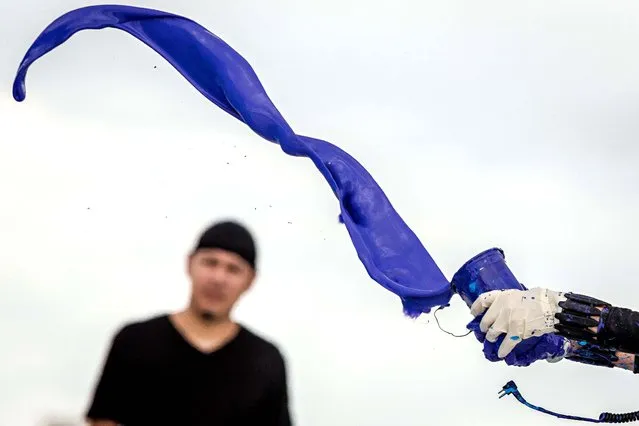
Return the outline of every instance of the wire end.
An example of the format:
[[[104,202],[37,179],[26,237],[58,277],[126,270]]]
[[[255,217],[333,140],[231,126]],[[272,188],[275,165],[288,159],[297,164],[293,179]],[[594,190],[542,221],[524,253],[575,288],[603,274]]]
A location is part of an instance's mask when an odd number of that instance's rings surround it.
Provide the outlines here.
[[[509,381],[498,393],[500,399],[505,396],[513,393],[517,391],[517,386],[514,381]]]

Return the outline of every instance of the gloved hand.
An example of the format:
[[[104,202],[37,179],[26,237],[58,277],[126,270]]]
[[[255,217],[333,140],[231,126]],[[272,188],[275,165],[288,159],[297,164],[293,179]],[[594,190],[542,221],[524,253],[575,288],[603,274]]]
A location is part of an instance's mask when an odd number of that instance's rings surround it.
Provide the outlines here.
[[[495,342],[500,335],[505,332],[506,336],[498,350],[498,356],[503,359],[512,351],[514,347],[524,339],[540,336],[547,333],[552,333],[556,331],[554,327],[559,321],[555,318],[555,314],[561,311],[559,303],[567,299],[562,292],[555,292],[548,289],[538,288],[527,290],[496,290],[481,294],[471,306],[471,313],[474,317],[485,313],[480,322],[480,330],[486,334],[486,339],[491,342]]]

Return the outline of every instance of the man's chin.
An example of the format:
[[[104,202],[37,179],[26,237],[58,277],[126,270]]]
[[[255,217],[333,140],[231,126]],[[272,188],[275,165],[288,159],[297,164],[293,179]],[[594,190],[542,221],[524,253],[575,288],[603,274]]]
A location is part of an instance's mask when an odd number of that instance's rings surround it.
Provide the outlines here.
[[[198,315],[204,322],[208,323],[212,323],[221,321],[227,318],[227,314],[224,309],[216,308],[210,308],[202,308],[198,309]]]

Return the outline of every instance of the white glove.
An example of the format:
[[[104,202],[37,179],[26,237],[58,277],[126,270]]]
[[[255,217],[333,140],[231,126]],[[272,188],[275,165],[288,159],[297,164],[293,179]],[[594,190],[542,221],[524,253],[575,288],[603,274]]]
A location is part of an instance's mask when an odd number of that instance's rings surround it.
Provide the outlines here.
[[[485,312],[480,324],[480,330],[486,334],[486,339],[491,342],[495,342],[500,335],[505,332],[506,336],[498,350],[498,357],[504,358],[524,339],[540,336],[547,333],[557,332],[554,326],[559,322],[555,317],[555,313],[562,311],[558,304],[566,299],[562,292],[555,292],[541,287],[528,290],[495,290],[480,295],[471,307],[471,314],[475,317]]]

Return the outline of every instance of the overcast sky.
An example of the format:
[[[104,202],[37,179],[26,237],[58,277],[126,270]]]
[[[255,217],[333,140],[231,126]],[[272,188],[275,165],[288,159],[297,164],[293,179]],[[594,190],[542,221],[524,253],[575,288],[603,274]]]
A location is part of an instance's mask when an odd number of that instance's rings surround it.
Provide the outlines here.
[[[27,100],[20,105],[10,97],[16,67],[33,40],[54,18],[76,7],[99,3],[64,0],[0,2],[0,197],[0,325],[0,425],[27,426],[48,415],[80,416],[85,409],[112,332],[125,322],[183,308],[189,294],[183,259],[198,232],[213,220],[232,217],[245,221],[258,235],[261,274],[254,288],[240,304],[236,318],[279,345],[288,360],[293,415],[300,426],[391,426],[520,424],[557,425],[565,423],[526,408],[510,397],[499,400],[496,393],[513,378],[530,402],[558,411],[596,418],[601,411],[636,411],[639,381],[629,372],[565,362],[520,368],[487,362],[472,335],[459,340],[440,332],[430,314],[413,321],[404,317],[399,299],[369,278],[338,218],[338,205],[327,183],[308,159],[290,157],[209,102],[156,53],[129,35],[116,30],[84,31],[36,63],[27,77]],[[349,152],[369,170],[449,278],[468,259],[485,248],[502,246],[514,273],[524,284],[589,294],[626,307],[639,308],[636,273],[638,228],[639,128],[639,4],[635,1],[363,1],[139,1],[135,4],[189,16],[228,42],[251,63],[275,104],[298,133],[328,140]],[[439,318],[446,328],[461,334],[472,317],[457,296]]]

